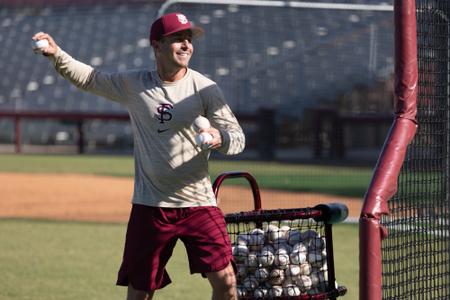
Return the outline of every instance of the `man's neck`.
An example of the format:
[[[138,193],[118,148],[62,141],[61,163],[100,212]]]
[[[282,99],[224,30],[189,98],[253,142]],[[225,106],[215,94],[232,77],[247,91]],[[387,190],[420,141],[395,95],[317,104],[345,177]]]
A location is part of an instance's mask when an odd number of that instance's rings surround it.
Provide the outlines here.
[[[164,70],[160,68],[158,68],[158,74],[160,78],[163,82],[174,82],[183,78],[187,72],[187,67],[182,67],[184,68],[181,68],[173,70]]]

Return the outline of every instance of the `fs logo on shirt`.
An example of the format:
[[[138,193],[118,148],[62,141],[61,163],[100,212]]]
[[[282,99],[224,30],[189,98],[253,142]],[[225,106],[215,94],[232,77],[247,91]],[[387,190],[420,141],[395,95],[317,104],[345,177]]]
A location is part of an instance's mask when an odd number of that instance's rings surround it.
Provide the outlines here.
[[[157,118],[161,124],[165,124],[164,123],[171,120],[172,119],[172,115],[170,112],[171,109],[173,109],[173,105],[172,104],[164,103],[165,104],[160,104],[157,108],[157,113],[158,111]]]
[[[170,112],[171,109],[173,109],[173,105],[168,103],[163,103],[158,106],[157,109],[158,115],[157,113],[156,117],[159,121],[160,124],[164,124],[164,123],[169,121],[172,119],[172,115]],[[168,128],[162,129],[158,128],[157,131],[159,133],[165,132],[166,131],[170,129]]]

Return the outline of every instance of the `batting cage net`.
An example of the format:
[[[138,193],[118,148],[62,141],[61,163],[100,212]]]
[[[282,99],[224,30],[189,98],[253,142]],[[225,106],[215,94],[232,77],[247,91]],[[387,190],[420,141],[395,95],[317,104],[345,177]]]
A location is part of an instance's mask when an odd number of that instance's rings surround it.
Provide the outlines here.
[[[389,232],[388,237],[382,241],[382,254],[383,266],[382,277],[383,285],[382,289],[383,299],[450,299],[450,257],[449,174],[450,170],[449,135],[449,78],[450,24],[449,20],[450,4],[447,0],[418,1],[416,3],[419,80],[419,93],[417,103],[417,116],[418,126],[417,133],[407,152],[406,158],[398,180],[398,192],[389,202],[390,215],[383,217],[382,222]]]

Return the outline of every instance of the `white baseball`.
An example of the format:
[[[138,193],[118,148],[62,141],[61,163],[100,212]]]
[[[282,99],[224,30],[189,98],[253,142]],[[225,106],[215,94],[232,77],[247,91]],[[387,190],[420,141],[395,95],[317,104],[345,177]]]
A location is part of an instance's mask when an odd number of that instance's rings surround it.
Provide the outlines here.
[[[199,116],[194,120],[193,124],[195,131],[198,132],[202,129],[206,129],[210,128],[210,123],[208,119],[202,116]]]
[[[264,232],[262,229],[256,228],[250,232],[250,239],[249,244],[248,244],[250,249],[254,251],[260,251],[263,246],[265,241],[265,237]]]
[[[313,279],[313,284],[319,288],[324,289],[328,286],[328,272],[326,271],[317,271],[313,272],[315,273],[317,277],[317,282],[315,278],[311,277],[312,281]]]
[[[321,273],[316,272],[312,272],[310,275],[310,276],[312,287],[314,287],[318,286],[321,281],[323,282],[324,280],[323,274],[319,275]]]
[[[286,272],[286,276],[289,277],[294,277],[300,274],[300,266],[298,265],[291,265],[287,268]]]
[[[251,230],[250,233],[252,235],[256,235],[264,237],[264,231],[262,229],[258,228],[255,228]]]
[[[239,278],[245,278],[247,275],[247,269],[245,265],[238,265],[237,267],[236,276]]]
[[[308,241],[314,238],[319,237],[320,237],[320,235],[317,231],[310,229],[312,230],[307,230],[301,233],[302,237],[301,240],[304,241]]]
[[[280,243],[273,244],[273,246],[276,251],[276,252],[280,252],[280,251],[288,254],[293,251],[291,246],[287,244],[285,239],[282,240],[280,240]]]
[[[257,286],[258,288],[258,282],[256,278],[253,276],[251,275],[244,279],[243,283],[243,287],[248,290],[254,290]]]
[[[285,269],[288,267],[289,261],[289,257],[287,253],[283,252],[277,254],[275,254],[275,257],[274,264],[280,268],[281,269]]]
[[[300,242],[296,244],[292,247],[292,252],[300,252],[307,253],[307,247],[304,243]]]
[[[268,226],[266,232],[267,237],[269,242],[275,242],[280,236],[279,227],[275,225],[271,224],[269,225]]]
[[[258,268],[254,273],[255,276],[258,281],[262,282],[268,279],[269,275],[269,273],[268,269],[264,268]]]
[[[290,284],[283,287],[283,291],[285,296],[291,296],[289,297],[295,296],[299,296],[301,293],[300,288],[293,284]]]
[[[247,256],[249,252],[249,251],[246,245],[237,245],[233,247],[232,246],[232,251],[233,255],[237,261],[243,261]]]
[[[324,239],[319,237],[314,237],[316,238],[311,239],[309,243],[309,248],[308,246],[309,251],[316,251],[314,250],[322,251],[324,248],[325,250],[325,241]]]
[[[281,285],[283,282],[285,278],[285,275],[284,270],[280,269],[272,269],[269,275],[269,283],[272,285]]]
[[[203,133],[198,134],[195,136],[195,140],[197,144],[197,145],[202,146],[213,139],[213,137],[210,133],[206,132],[201,132]]]
[[[245,266],[247,266],[249,268],[254,268],[258,267],[258,258],[256,253],[252,252],[251,251],[245,259]]]
[[[250,238],[248,234],[244,233],[242,234],[238,234],[237,238],[236,239],[236,244],[240,245],[244,245],[247,246],[249,242]]]
[[[304,263],[300,265],[300,274],[303,275],[309,275],[311,273],[312,267],[309,263]]]
[[[287,239],[284,237],[279,237],[279,238],[275,240],[272,244],[275,250],[279,250],[278,249],[283,247],[286,248],[290,247],[287,243]]]
[[[290,230],[292,231],[288,231],[287,236],[287,242],[292,246],[300,242],[302,237],[302,235],[300,231],[298,230]]]
[[[259,299],[265,298],[268,293],[268,290],[265,288],[260,287],[255,289],[253,294],[254,298]]]
[[[280,227],[280,236],[286,238],[287,238],[288,232],[291,230],[290,226],[286,225],[284,225]]]
[[[273,252],[268,250],[264,250],[258,254],[258,260],[260,264],[264,267],[268,267],[272,265],[274,261],[275,258]]]
[[[290,249],[291,250],[285,243],[284,245],[280,245],[276,251],[275,252],[276,255],[281,254],[286,254],[290,253]]]
[[[240,286],[237,286],[237,294],[239,298],[242,297],[248,296],[247,295],[247,291],[244,287]]]
[[[321,266],[319,270],[322,271],[327,271],[328,270],[327,266],[327,262],[325,260],[322,266]]]
[[[261,252],[265,251],[269,251],[273,253],[275,253],[275,248],[274,250],[273,246],[266,244],[268,245],[264,245],[261,249]]]
[[[300,278],[301,279],[297,281],[297,283],[302,291],[306,291],[310,289],[311,289],[312,285],[312,281],[310,277],[306,275],[301,275]]]
[[[308,255],[308,262],[313,265],[316,266],[322,266],[323,264],[322,257],[321,253],[315,252],[309,252]]]
[[[283,287],[294,284],[296,283],[291,279],[293,279],[292,277],[288,277],[286,272],[287,270],[285,272],[285,279],[282,284]]]
[[[49,47],[49,43],[47,39],[40,39],[42,40],[33,41],[33,48],[35,52],[42,52],[42,50],[48,47]]]
[[[290,260],[292,264],[294,264],[299,265],[304,263],[307,261],[307,257],[305,252],[295,251],[294,251],[290,253]]]
[[[283,288],[281,286],[277,285],[274,286],[273,285],[271,289],[269,289],[268,294],[269,298],[273,298],[282,296],[283,292]]]

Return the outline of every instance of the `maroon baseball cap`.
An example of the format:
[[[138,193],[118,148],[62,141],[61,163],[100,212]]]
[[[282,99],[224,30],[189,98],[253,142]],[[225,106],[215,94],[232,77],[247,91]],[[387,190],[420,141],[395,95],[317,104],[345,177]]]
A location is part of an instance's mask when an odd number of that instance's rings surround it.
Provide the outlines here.
[[[188,20],[186,16],[180,13],[170,13],[160,17],[152,24],[150,32],[150,41],[156,40],[160,40],[162,38],[174,33],[185,30],[191,30],[193,38],[197,38],[203,35],[204,31],[201,27],[195,26]]]

